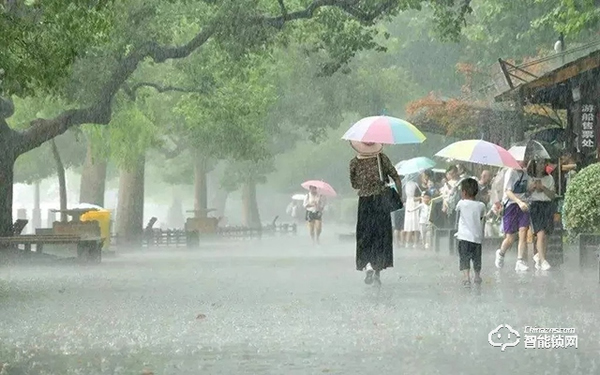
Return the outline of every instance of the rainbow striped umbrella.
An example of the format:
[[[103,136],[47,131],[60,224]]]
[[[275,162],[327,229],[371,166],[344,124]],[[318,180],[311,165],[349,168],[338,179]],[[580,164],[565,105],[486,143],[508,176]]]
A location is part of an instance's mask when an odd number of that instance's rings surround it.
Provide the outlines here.
[[[501,167],[506,167],[516,169],[522,169],[516,159],[505,149],[495,144],[481,140],[465,140],[453,143],[436,153],[436,156],[451,159],[485,165]]]
[[[415,126],[404,120],[397,118],[386,116],[370,116],[362,119],[353,125],[344,135],[342,139],[351,141],[355,141],[367,143],[394,144],[407,144],[422,143],[426,138],[424,134],[418,130]]]

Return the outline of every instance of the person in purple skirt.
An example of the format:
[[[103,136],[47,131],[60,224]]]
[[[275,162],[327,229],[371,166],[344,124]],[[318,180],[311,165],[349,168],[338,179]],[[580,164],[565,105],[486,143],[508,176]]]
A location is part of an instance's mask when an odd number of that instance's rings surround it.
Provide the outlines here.
[[[504,264],[504,258],[505,254],[518,237],[518,253],[515,271],[520,272],[525,271],[529,268],[525,259],[527,248],[527,232],[531,222],[527,199],[529,176],[524,168],[522,170],[510,169],[504,174],[504,194],[503,199],[504,209],[502,225],[505,236],[500,248],[496,252],[495,264],[497,268],[502,268]],[[520,164],[524,167],[526,162],[521,161]]]

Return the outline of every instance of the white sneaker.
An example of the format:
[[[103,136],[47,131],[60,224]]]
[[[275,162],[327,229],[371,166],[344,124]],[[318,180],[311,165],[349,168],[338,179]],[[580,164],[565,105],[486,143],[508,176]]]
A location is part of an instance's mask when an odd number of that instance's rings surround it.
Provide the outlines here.
[[[365,268],[366,271],[373,271],[373,269],[371,265],[371,263],[368,263]]]
[[[533,257],[533,261],[535,262],[536,268],[538,267],[540,262],[539,259],[539,253],[536,253]]]
[[[527,271],[529,268],[526,263],[522,260],[517,260],[515,267],[515,271],[519,272],[520,271]]]
[[[545,260],[540,263],[536,263],[536,269],[546,271],[550,269],[551,267],[551,265],[546,261],[548,260]]]
[[[424,247],[426,248],[424,249],[429,249],[430,247],[429,243],[426,243]]]
[[[498,268],[502,268],[504,265],[504,255],[501,254],[501,250],[499,248],[496,252],[495,262],[495,266]]]

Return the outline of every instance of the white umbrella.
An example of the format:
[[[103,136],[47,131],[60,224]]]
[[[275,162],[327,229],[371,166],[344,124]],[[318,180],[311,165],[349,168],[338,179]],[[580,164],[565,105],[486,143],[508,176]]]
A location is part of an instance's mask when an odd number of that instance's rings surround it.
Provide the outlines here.
[[[72,206],[71,209],[78,209],[83,210],[87,209],[92,210],[104,210],[104,208],[100,206],[88,203],[79,203],[79,204]]]

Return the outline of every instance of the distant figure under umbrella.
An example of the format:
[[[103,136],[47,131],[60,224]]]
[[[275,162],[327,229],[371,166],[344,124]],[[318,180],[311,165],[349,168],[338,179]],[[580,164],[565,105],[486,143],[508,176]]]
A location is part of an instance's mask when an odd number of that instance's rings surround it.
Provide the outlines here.
[[[312,241],[317,244],[319,243],[322,229],[322,214],[326,204],[326,198],[318,192],[317,186],[310,186],[308,194],[306,194],[303,205],[306,210],[306,220],[308,224],[309,231]]]
[[[358,207],[358,217],[356,231],[356,268],[360,271],[366,271],[365,284],[371,284],[375,282],[378,286],[380,282],[380,271],[389,267],[393,267],[393,236],[390,210],[386,209],[384,192],[388,189],[386,182],[390,178],[394,181],[397,191],[403,191],[399,175],[388,157],[382,153],[383,144],[371,143],[365,143],[352,141],[351,145],[359,154],[350,161],[350,180],[352,187],[358,191],[359,200]],[[380,176],[380,167],[384,181]]]

